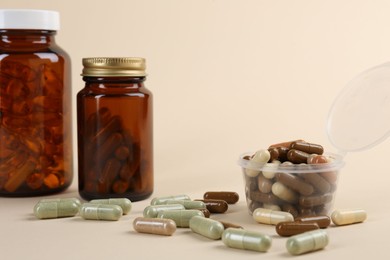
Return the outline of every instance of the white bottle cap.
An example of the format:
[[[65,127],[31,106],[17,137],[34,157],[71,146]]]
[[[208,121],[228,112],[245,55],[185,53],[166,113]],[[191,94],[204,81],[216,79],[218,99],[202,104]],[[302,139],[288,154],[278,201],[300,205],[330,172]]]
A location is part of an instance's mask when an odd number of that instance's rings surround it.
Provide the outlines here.
[[[48,30],[52,30],[57,31],[60,27],[60,22],[59,13],[56,11],[43,10],[21,9],[0,9],[0,29],[25,29]]]

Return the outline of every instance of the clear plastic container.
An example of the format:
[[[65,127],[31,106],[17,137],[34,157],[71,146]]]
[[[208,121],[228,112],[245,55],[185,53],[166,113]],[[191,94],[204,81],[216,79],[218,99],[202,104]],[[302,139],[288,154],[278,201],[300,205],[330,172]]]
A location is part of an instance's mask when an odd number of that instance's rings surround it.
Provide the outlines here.
[[[330,159],[327,163],[319,164],[297,164],[288,166],[282,165],[272,166],[268,163],[254,163],[248,159],[255,152],[242,154],[239,158],[238,164],[242,167],[244,177],[245,191],[249,212],[252,213],[257,207],[268,207],[293,213],[294,217],[306,215],[330,215],[335,198],[340,170],[344,164],[343,159],[348,152],[354,152],[368,149],[385,140],[390,134],[390,62],[365,70],[348,83],[335,100],[330,110],[326,127],[329,140],[337,150],[337,154],[324,154]],[[310,185],[314,186],[314,191],[310,194],[310,189],[305,190],[303,195],[295,190],[288,201],[278,198],[269,187],[276,184],[278,178],[264,178],[264,175],[270,176],[275,175],[290,175],[305,183],[309,178],[318,179],[309,181]],[[315,186],[325,185],[322,190]],[[284,189],[279,184],[277,190]]]
[[[248,156],[254,155],[254,152],[241,155],[238,163],[242,168],[245,186],[245,192],[249,213],[251,214],[255,209],[260,207],[286,211],[291,213],[295,217],[311,215],[329,215],[331,209],[334,201],[339,173],[344,164],[342,156],[335,154],[325,154],[329,162],[321,164],[307,164],[277,165],[273,163],[258,163],[248,160]],[[283,199],[276,195],[274,189],[285,189],[288,194]],[[290,188],[290,183],[295,189]],[[281,179],[287,180],[282,182]]]

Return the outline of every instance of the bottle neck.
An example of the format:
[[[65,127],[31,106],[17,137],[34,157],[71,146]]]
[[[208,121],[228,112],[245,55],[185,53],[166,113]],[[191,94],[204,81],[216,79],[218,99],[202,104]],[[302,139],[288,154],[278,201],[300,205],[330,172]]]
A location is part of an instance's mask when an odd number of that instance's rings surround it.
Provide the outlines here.
[[[105,89],[109,88],[132,89],[140,88],[144,86],[145,77],[96,77],[84,76],[83,79],[86,83],[86,87]]]
[[[56,31],[40,30],[32,30],[10,29],[0,29],[0,49],[4,50],[29,51],[36,50],[45,49],[49,47],[53,44],[55,44],[55,40],[54,36],[56,35]]]

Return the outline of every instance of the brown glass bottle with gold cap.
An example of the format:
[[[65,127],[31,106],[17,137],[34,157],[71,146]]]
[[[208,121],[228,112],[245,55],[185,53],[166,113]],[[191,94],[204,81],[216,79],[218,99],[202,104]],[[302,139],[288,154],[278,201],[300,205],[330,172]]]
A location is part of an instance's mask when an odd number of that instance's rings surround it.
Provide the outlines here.
[[[141,58],[83,58],[84,69],[82,75],[86,86],[77,94],[78,149],[79,193],[86,200],[102,198],[126,197],[133,201],[137,201],[148,198],[153,193],[153,145],[152,94],[144,85],[146,75],[145,70],[145,60]]]

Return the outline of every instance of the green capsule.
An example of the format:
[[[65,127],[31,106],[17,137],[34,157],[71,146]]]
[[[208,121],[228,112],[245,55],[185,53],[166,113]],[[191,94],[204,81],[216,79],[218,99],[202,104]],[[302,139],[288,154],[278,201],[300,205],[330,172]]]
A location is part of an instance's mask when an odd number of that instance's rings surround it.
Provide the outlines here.
[[[117,205],[99,204],[88,203],[84,203],[81,207],[80,212],[80,216],[84,218],[84,219],[93,220],[110,220],[115,221],[119,219],[122,215],[123,211],[121,207]]]
[[[98,204],[119,205],[122,209],[124,215],[129,213],[131,211],[132,205],[131,201],[129,199],[125,198],[111,198],[109,199],[95,199],[90,201],[89,203]]]
[[[156,218],[159,212],[169,210],[183,210],[185,209],[183,205],[179,204],[171,204],[167,205],[154,205],[148,206],[144,209],[143,214],[144,217],[149,218]]]
[[[286,247],[289,253],[293,255],[299,255],[308,252],[315,251],[321,249],[322,249],[328,245],[329,241],[328,235],[327,234],[325,230],[319,229],[321,230],[316,230],[307,232],[297,235],[293,236],[288,239],[286,243]]]
[[[272,238],[267,235],[258,232],[245,230],[241,229],[232,228],[228,228],[223,232],[222,236],[222,240],[225,245],[229,247],[240,249],[250,250],[262,252],[266,252],[270,248],[272,243]]]
[[[223,224],[215,220],[207,218],[200,216],[195,216],[190,219],[189,224],[190,229],[194,232],[204,236],[208,238],[216,240],[221,238],[224,228]]]
[[[39,202],[35,205],[34,210],[34,214],[37,218],[42,219],[47,219],[65,217],[72,217],[76,215],[79,211],[79,206],[75,201],[71,200],[67,200],[63,201],[47,201]]]
[[[189,222],[191,218],[195,216],[199,216],[204,217],[204,215],[201,211],[193,209],[194,210],[187,210],[184,209],[180,210],[168,210],[159,212],[157,218],[171,219],[175,221],[177,227],[189,227]]]
[[[180,195],[179,195],[163,197],[153,198],[151,202],[151,205],[161,205],[166,204],[166,201],[169,200],[191,200],[189,196],[184,194]]]
[[[42,199],[38,202],[58,202],[71,201],[75,202],[78,206],[79,208],[81,205],[81,203],[79,199],[77,198],[52,198],[48,199]]]
[[[206,209],[206,205],[204,202],[200,201],[182,200],[168,200],[164,203],[167,204],[180,204],[184,206],[186,210],[187,209]]]

